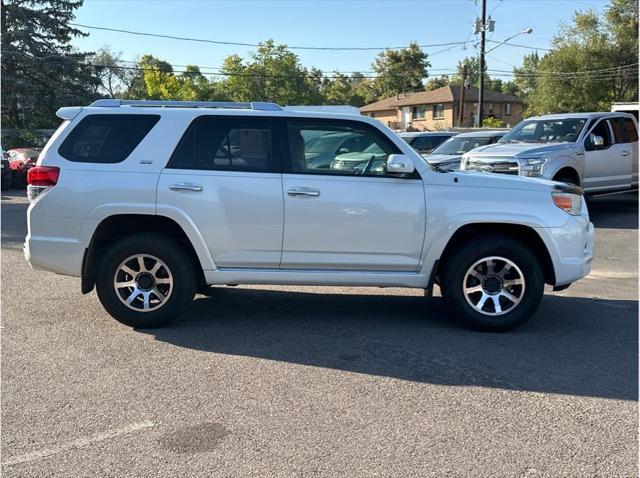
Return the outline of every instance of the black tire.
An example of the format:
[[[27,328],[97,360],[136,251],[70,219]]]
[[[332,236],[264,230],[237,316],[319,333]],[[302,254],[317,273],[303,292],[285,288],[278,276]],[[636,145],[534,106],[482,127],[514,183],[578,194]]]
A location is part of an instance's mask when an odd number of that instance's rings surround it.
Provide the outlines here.
[[[563,173],[558,175],[553,178],[554,181],[562,182],[568,184],[576,186],[580,186],[579,181],[575,177],[570,174]]]
[[[118,321],[129,326],[139,328],[151,328],[165,325],[182,315],[192,302],[196,288],[196,276],[193,263],[184,247],[170,237],[158,234],[136,234],[116,242],[109,247],[98,261],[96,272],[96,290],[100,301],[106,310]],[[162,304],[160,299],[155,295],[149,296],[158,303],[154,310],[142,311],[139,307],[144,307],[141,291],[132,303],[139,306],[137,311],[126,305],[121,298],[134,288],[124,288],[116,290],[114,283],[117,274],[123,274],[120,266],[123,261],[138,254],[155,257],[164,263],[158,273],[171,278],[172,285],[155,285],[159,288],[164,287],[162,291],[167,294],[166,302]],[[129,276],[125,275],[125,281],[129,281]]]
[[[441,289],[443,297],[455,318],[465,325],[476,330],[495,332],[507,331],[522,325],[534,315],[541,302],[544,290],[544,279],[542,267],[530,249],[517,240],[502,236],[485,236],[470,241],[457,248],[444,264]],[[515,305],[507,299],[488,297],[480,312],[470,304],[463,289],[466,286],[481,285],[483,289],[470,295],[470,299],[479,305],[485,293],[484,284],[489,284],[478,280],[475,285],[467,275],[471,267],[483,258],[498,257],[511,261],[519,270],[512,268],[513,272],[505,273],[507,277],[516,277],[521,273],[524,279],[524,287],[512,286],[508,292],[517,297],[520,290],[520,302]],[[506,264],[502,261],[495,260],[495,267]],[[494,306],[496,299],[500,305],[500,311]],[[486,315],[502,311],[502,315]],[[487,267],[480,264],[479,268]]]

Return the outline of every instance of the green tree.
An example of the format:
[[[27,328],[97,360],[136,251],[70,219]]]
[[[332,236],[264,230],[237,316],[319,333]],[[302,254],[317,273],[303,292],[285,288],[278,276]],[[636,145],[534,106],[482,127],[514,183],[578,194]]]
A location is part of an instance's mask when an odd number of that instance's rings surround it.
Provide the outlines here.
[[[440,88],[451,84],[451,78],[447,75],[443,75],[443,76],[431,78],[427,81],[426,90],[432,90]]]
[[[298,56],[289,50],[286,45],[276,45],[273,40],[267,40],[259,46],[247,63],[239,55],[231,55],[224,60],[221,72],[228,76],[222,81],[220,87],[224,95],[235,101],[271,101],[286,105],[297,104],[308,104],[319,101],[321,97],[320,91],[322,74],[317,70],[308,70],[300,64]]]
[[[4,127],[15,128],[48,128],[56,126],[59,122],[55,115],[57,108],[68,105],[86,104],[96,97],[99,84],[92,68],[86,64],[88,54],[75,51],[70,44],[71,39],[84,34],[68,24],[74,19],[74,11],[83,4],[81,0],[2,0],[1,5],[2,93],[2,122]]]
[[[427,54],[419,47],[417,43],[411,43],[409,47],[397,50],[387,50],[379,54],[372,65],[373,70],[378,74],[375,83],[376,89],[380,97],[390,96],[402,92],[420,91],[424,90],[423,80],[428,77],[428,69],[430,65]]]
[[[540,58],[537,51],[524,55],[522,63],[522,67],[517,67],[513,69],[514,77],[513,83],[516,88],[516,94],[526,101],[531,93],[533,92],[536,86],[537,74],[540,61]]]
[[[528,113],[537,114],[552,112],[587,111],[592,110],[609,110],[611,103],[615,101],[638,101],[638,14],[637,5],[634,0],[613,0],[606,10],[604,17],[593,11],[579,12],[575,14],[572,23],[561,27],[559,34],[554,38],[552,50],[541,58],[538,66],[535,86],[530,95]]]

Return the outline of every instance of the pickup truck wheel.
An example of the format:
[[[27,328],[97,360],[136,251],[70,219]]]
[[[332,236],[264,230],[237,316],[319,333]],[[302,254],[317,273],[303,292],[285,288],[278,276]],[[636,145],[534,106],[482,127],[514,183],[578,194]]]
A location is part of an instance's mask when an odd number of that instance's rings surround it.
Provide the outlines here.
[[[443,273],[443,297],[458,319],[465,325],[478,330],[498,332],[510,330],[525,323],[535,313],[541,302],[544,289],[544,281],[542,267],[532,252],[519,241],[499,236],[491,236],[472,241],[459,248],[446,263],[446,269]]]
[[[196,287],[196,282],[192,264],[185,250],[173,240],[165,236],[154,234],[138,234],[114,243],[107,251],[98,265],[96,277],[96,288],[99,299],[104,307],[115,319],[124,324],[138,328],[158,327],[167,324],[182,314],[193,299]]]

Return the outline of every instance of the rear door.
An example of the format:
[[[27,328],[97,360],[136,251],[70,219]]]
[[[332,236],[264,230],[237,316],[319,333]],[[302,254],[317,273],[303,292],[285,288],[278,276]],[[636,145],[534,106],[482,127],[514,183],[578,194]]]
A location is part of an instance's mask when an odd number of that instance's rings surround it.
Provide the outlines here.
[[[417,173],[408,177],[392,176],[386,172],[387,154],[400,153],[396,146],[374,127],[361,122],[313,119],[288,120],[283,136],[285,146],[283,183],[285,210],[285,222],[281,269],[372,271],[414,271],[418,269],[425,231],[425,203],[423,182]],[[383,151],[383,155],[360,154],[361,163],[358,168],[336,169],[339,161],[332,162],[333,169],[315,169],[309,160],[304,139],[311,131],[324,136],[347,131],[365,137]]]
[[[185,133],[160,177],[157,190],[159,204],[167,204],[184,212],[195,224],[202,235],[218,268],[277,268],[280,262],[283,224],[283,205],[281,176],[278,171],[279,151],[277,143],[272,140],[272,124],[275,119],[237,116],[203,115],[194,120]]]
[[[624,164],[626,171],[630,176],[629,180],[632,186],[638,186],[638,135],[636,123],[631,117],[623,116],[611,118],[610,122],[613,130],[616,147],[616,154],[620,155],[619,161]]]

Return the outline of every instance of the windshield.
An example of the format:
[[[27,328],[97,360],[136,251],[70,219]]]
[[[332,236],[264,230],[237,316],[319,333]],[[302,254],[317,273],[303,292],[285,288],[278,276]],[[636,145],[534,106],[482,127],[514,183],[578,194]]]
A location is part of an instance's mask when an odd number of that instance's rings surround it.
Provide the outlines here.
[[[491,137],[463,137],[457,136],[451,138],[432,151],[432,154],[459,155],[469,151],[472,149],[489,144],[491,141]]]
[[[566,119],[553,119],[527,120],[522,122],[505,135],[500,141],[502,143],[549,143],[576,142],[586,122],[586,118],[568,118]]]

